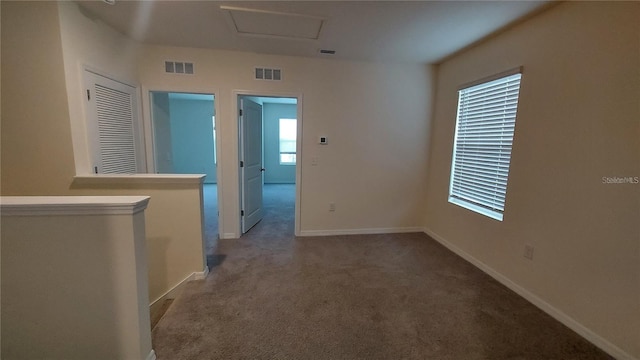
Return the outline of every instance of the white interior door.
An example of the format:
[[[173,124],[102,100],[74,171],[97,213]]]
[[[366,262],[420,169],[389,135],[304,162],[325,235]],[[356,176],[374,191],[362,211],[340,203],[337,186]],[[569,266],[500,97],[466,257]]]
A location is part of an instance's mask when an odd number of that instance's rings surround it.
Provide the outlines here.
[[[242,233],[245,233],[262,219],[263,215],[263,174],[262,153],[263,149],[262,138],[262,106],[248,99],[241,99],[240,104],[241,156],[242,206],[241,213]]]

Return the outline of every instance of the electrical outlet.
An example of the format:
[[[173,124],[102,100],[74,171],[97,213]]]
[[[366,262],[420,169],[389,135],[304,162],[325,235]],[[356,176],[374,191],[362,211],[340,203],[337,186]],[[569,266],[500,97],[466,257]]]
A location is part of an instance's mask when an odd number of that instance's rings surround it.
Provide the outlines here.
[[[334,212],[335,210],[335,203],[329,203],[329,210],[330,212]]]
[[[533,260],[534,251],[534,247],[531,245],[526,244],[524,250],[524,254],[523,254],[526,259]]]

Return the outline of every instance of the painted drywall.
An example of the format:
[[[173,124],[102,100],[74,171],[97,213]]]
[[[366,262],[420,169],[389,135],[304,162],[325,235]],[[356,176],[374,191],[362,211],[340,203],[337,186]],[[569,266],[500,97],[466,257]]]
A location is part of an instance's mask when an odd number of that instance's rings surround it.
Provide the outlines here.
[[[115,200],[107,198],[75,202],[66,196],[59,200],[42,199],[45,206],[37,206],[31,196],[26,202],[13,201],[21,205],[22,213],[16,216],[2,214],[2,244],[4,248],[2,288],[5,295],[2,299],[3,356],[7,359],[146,359],[152,353],[151,334],[148,305],[144,213],[133,211],[135,202],[147,200],[140,196],[128,201],[118,197],[117,212],[103,205]],[[33,264],[46,264],[47,271],[42,271],[42,267],[34,267]],[[33,209],[33,213],[25,214],[28,209]]]
[[[216,183],[216,166],[214,160],[214,154],[213,125],[212,118],[214,111],[214,101],[177,99],[170,99],[171,148],[172,152],[173,172],[179,174],[206,174],[205,183]]]
[[[151,95],[153,127],[152,125],[154,135],[153,140],[155,167],[155,172],[162,174],[170,174],[174,172],[171,135],[170,109],[169,94],[165,92],[155,92]]]
[[[281,118],[296,119],[297,115],[297,105],[264,103],[263,108],[263,125],[264,147],[264,166],[266,170],[264,176],[264,183],[295,183],[295,165],[281,165],[279,159],[279,121]]]
[[[125,184],[79,189],[72,185],[71,178],[65,187],[70,195],[148,195],[152,197],[146,213],[147,246],[149,253],[149,299],[153,301],[170,290],[194,272],[201,272],[203,268],[201,190],[199,185],[184,186],[172,184],[160,186],[156,184]],[[68,103],[67,123],[59,125],[71,129],[73,141],[73,152],[65,154],[65,159],[74,158],[77,174],[90,173],[89,155],[89,145],[86,141],[86,134],[82,80],[82,68],[87,66],[115,79],[138,86],[138,44],[100,22],[94,20],[80,11],[76,3],[61,1],[58,5],[60,24],[59,33],[62,39],[62,46]],[[140,98],[146,102],[150,102],[149,93]]]
[[[1,1],[2,92],[1,193],[6,195],[148,195],[152,197],[147,212],[146,230],[150,257],[149,299],[153,300],[169,291],[194,272],[202,272],[204,264],[202,226],[201,188],[199,184],[186,187],[174,184],[160,186],[152,182],[144,186],[137,184],[112,185],[80,190],[72,187],[77,164],[78,173],[88,172],[88,152],[85,141],[76,137],[85,138],[82,80],[82,66],[87,64],[124,79],[136,78],[137,61],[132,60],[134,44],[114,31],[85,17],[73,2],[19,2]]]
[[[203,271],[206,264],[203,249],[203,218],[201,205],[202,193],[201,185],[187,180],[176,180],[178,185],[174,184],[159,184],[153,180],[131,183],[125,178],[122,182],[99,184],[74,184],[72,195],[125,196],[141,195],[150,196],[151,200],[145,212],[149,276],[149,299],[151,303],[157,300],[194,273]]]
[[[103,23],[92,18],[90,14],[83,13],[76,3],[66,1],[58,2],[58,10],[60,21],[60,28],[59,32],[62,42],[62,49],[64,61],[64,71],[66,82],[66,91],[68,95],[69,118],[73,143],[73,152],[76,174],[81,175],[92,173],[93,166],[90,154],[96,145],[87,135],[85,104],[86,98],[80,95],[85,93],[83,81],[83,68],[87,67],[117,81],[123,82],[134,87],[138,86],[137,62],[138,50],[137,43],[117,32]],[[140,162],[144,163],[144,149],[142,142],[141,129],[136,129],[139,137],[137,153]],[[138,111],[142,108],[138,99]],[[148,95],[143,101],[149,101]]]
[[[575,328],[619,358],[640,358],[640,184],[608,184],[602,177],[640,177],[640,82],[639,3],[605,2],[566,2],[442,63],[437,72],[438,83],[432,132],[425,222],[428,231],[539,299],[567,323],[574,321]],[[493,220],[447,202],[456,112],[457,90],[460,85],[518,66],[524,66],[503,223]],[[535,248],[532,262],[523,257],[525,243]]]
[[[74,2],[2,2],[2,71],[5,75],[1,85],[3,89],[2,106],[2,193],[6,195],[47,194],[64,194],[68,189],[74,175],[91,173],[84,109],[83,66],[87,65],[119,80],[136,83],[136,44],[99,22],[95,22],[81,13]]]
[[[215,93],[217,106],[216,113],[218,140],[218,181],[222,190],[219,199],[222,218],[220,225],[224,236],[239,236],[239,209],[237,89],[242,89],[242,93],[256,95],[302,96],[300,124],[302,128],[301,151],[298,155],[301,170],[299,221],[303,233],[334,232],[398,231],[421,229],[423,222],[431,100],[431,69],[425,65],[371,63],[266,55],[217,50],[154,46],[144,46],[140,62],[140,80],[144,89],[170,91]],[[192,60],[197,70],[193,76],[166,75],[157,64],[167,58]],[[282,82],[253,80],[251,70],[257,65],[283,68],[284,76]],[[329,145],[319,146],[316,140],[319,135],[328,136]],[[329,212],[329,202],[336,203],[336,212]]]
[[[65,193],[75,173],[71,132],[69,124],[69,116],[57,3],[48,2],[15,2],[1,1],[1,47],[2,97],[1,114],[2,122],[1,145],[1,191],[3,195],[51,195]]]

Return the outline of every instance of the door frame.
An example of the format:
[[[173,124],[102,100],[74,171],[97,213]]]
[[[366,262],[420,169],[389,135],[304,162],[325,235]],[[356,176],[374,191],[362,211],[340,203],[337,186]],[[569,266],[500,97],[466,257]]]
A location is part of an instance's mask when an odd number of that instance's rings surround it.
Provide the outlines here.
[[[141,88],[142,98],[142,111],[144,140],[144,151],[146,158],[147,173],[156,174],[155,147],[154,138],[152,99],[152,92],[186,93],[214,95],[214,113],[216,117],[216,128],[220,127],[218,117],[220,106],[219,90],[215,88],[184,87],[176,86],[160,86],[148,87],[143,85]],[[220,164],[220,160],[224,153],[219,139],[218,129],[216,129],[216,140],[214,144],[218,162],[216,169],[217,199],[218,205],[218,238],[222,240],[223,236],[224,205],[223,200],[223,168]]]
[[[303,122],[303,93],[278,92],[249,90],[233,90],[231,99],[232,103],[232,109],[237,109],[233,113],[235,117],[236,128],[239,129],[240,124],[240,120],[238,112],[241,97],[265,97],[288,98],[297,98],[296,111],[297,115],[296,162],[295,205],[294,216],[295,221],[294,228],[294,235],[299,237],[301,224],[301,200],[302,178],[302,146],[303,140],[302,136]],[[237,144],[238,152],[236,160],[236,166],[238,177],[238,189],[237,198],[238,210],[242,205],[241,190],[240,165],[240,155],[239,150],[241,133],[238,130]],[[239,238],[242,235],[240,210],[237,213],[237,223],[236,230]]]

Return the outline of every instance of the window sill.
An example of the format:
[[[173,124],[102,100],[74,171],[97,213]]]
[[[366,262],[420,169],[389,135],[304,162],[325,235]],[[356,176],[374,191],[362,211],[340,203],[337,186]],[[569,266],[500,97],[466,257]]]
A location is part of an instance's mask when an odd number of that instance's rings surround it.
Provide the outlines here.
[[[455,198],[449,197],[448,201],[451,203],[472,211],[486,216],[499,221],[503,221],[503,214],[499,212],[493,211],[476,205],[466,201]]]

